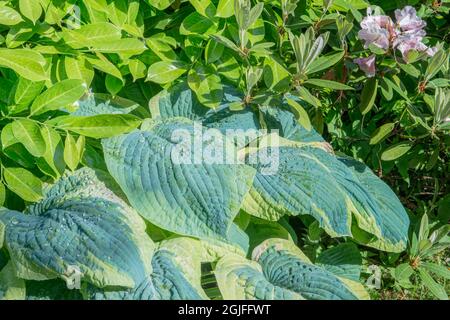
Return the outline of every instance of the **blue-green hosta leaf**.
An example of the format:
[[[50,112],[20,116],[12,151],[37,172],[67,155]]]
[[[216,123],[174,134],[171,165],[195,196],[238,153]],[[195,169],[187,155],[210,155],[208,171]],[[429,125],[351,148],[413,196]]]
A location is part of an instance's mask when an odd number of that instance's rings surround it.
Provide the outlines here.
[[[91,116],[103,114],[129,114],[140,106],[136,103],[129,100],[118,97],[113,97],[106,94],[89,94],[83,99],[78,102],[78,108],[72,114],[75,116]]]
[[[226,256],[218,262],[215,272],[218,284],[224,299],[248,299],[271,300],[298,299],[321,300],[348,300],[362,298],[367,298],[361,285],[348,280],[343,280],[320,266],[315,265],[290,241],[278,239],[269,239],[254,249],[252,257],[253,261],[249,261],[244,258],[233,255]]]
[[[232,253],[242,256],[246,256],[249,249],[249,239],[248,235],[241,230],[236,224],[232,224],[230,230],[228,234],[229,241],[226,242],[218,240],[212,239],[205,240],[201,240],[202,248],[202,261],[207,262],[215,262],[225,255]]]
[[[355,234],[357,240],[371,246],[387,251],[400,252],[406,247],[407,235],[409,220],[401,204],[390,189],[367,169],[362,177],[334,156],[321,148],[304,145],[304,146],[283,146],[275,148],[269,148],[272,159],[277,160],[276,152],[279,152],[279,164],[278,171],[271,175],[263,175],[264,163],[251,164],[257,169],[255,181],[242,207],[245,211],[255,216],[271,220],[277,220],[284,215],[296,215],[309,214],[319,221],[320,226],[326,230],[331,236],[352,236],[352,213],[355,217],[358,227],[371,235],[372,239],[366,240]]]
[[[158,120],[149,122],[143,130],[138,130],[129,134],[103,140],[103,147],[108,170],[118,183],[135,209],[145,218],[157,226],[177,234],[196,237],[202,239],[215,239],[229,242],[232,223],[240,209],[242,201],[252,182],[255,172],[251,167],[244,165],[226,165],[222,157],[234,157],[236,150],[220,133],[213,140],[197,138],[205,132],[205,128],[185,118],[176,118],[169,120]],[[202,157],[201,150],[223,150],[225,154],[219,159],[213,156],[209,159]],[[184,155],[177,161],[177,155]]]
[[[351,236],[351,211],[347,204],[348,197],[333,176],[327,170],[324,160],[313,154],[317,148],[288,146],[276,148],[266,148],[267,153],[274,162],[279,161],[275,174],[264,174],[265,165],[261,162],[252,165],[258,170],[252,187],[243,204],[243,211],[266,220],[276,221],[285,215],[300,215],[307,214],[313,216],[328,233],[333,236]],[[316,152],[328,161],[333,157],[326,152],[318,148]],[[332,191],[333,197],[329,196]]]
[[[362,212],[366,211],[373,214],[376,220],[376,224],[370,224],[365,226],[363,222],[364,218],[356,214],[359,227],[368,232],[373,234],[377,234],[376,226],[379,228],[380,237],[371,239],[366,241],[367,245],[381,250],[398,252],[403,251],[407,244],[410,221],[409,217],[401,203],[393,191],[366,166],[362,163],[350,158],[339,158],[339,161],[345,164],[359,181],[361,186],[371,194],[371,200],[370,205],[362,206],[355,201],[357,211]],[[374,208],[371,211],[369,207]]]
[[[152,118],[156,118],[167,119],[175,117],[184,117],[193,120],[199,120],[208,112],[209,108],[204,107],[197,99],[194,92],[189,88],[186,82],[181,83],[176,85],[167,90],[165,90],[152,98],[149,103],[149,106]]]
[[[185,117],[194,120],[202,121],[203,126],[210,128],[217,128],[224,134],[229,130],[244,130],[250,137],[251,131],[256,132],[262,128],[258,114],[247,107],[237,111],[229,109],[231,105],[242,101],[242,94],[232,87],[224,86],[224,98],[220,106],[215,109],[210,109],[202,106],[195,96],[191,89],[184,83],[170,88],[162,92],[150,101],[150,108],[153,118],[158,117],[165,119],[175,117]],[[260,107],[261,112],[268,130],[278,130],[281,137],[300,142],[324,142],[323,138],[314,130],[308,131],[299,124],[292,112],[290,112],[286,104],[280,101],[280,107]],[[237,143],[238,146],[242,147],[243,143]]]
[[[224,98],[218,107],[214,109],[204,107],[197,99],[194,93],[186,84],[182,83],[162,92],[150,101],[150,110],[153,118],[159,117],[163,119],[167,119],[175,117],[184,117],[201,122],[203,126],[219,130],[225,135],[231,132],[238,138],[244,137],[244,132],[246,137],[259,136],[257,130],[261,129],[257,115],[248,108],[238,111],[234,111],[230,110],[230,104],[242,101],[242,98],[236,90],[228,86],[224,86]],[[236,143],[240,148],[245,145],[245,139],[239,142],[236,138]],[[235,139],[231,135],[229,139]]]
[[[4,268],[0,269],[0,300],[23,300],[25,297],[25,281],[24,281],[16,276],[14,267],[11,261]]]
[[[288,110],[286,105],[281,104],[281,106],[277,107],[263,107],[260,109],[264,116],[267,127],[273,130],[279,130],[279,134],[281,137],[295,141],[307,143],[310,142],[324,142],[324,139],[313,129],[309,131],[300,125],[294,114]]]
[[[158,249],[153,256],[152,261],[153,273],[142,276],[137,286],[133,289],[105,290],[88,285],[83,288],[84,296],[89,299],[100,300],[176,300],[198,300],[207,298],[201,287],[201,250],[200,241],[188,238],[175,238],[161,242]]]
[[[71,175],[65,176],[54,185],[47,188],[42,201],[27,208],[24,213],[2,209],[0,213],[0,225],[5,226],[5,245],[9,252],[18,277],[29,280],[47,280],[59,278],[67,278],[75,267],[81,272],[81,281],[91,283],[99,287],[112,286],[134,287],[142,274],[147,274],[151,272],[150,258],[153,251],[153,243],[145,232],[145,224],[138,214],[110,191],[96,176],[92,169],[82,169]]]
[[[346,278],[355,281],[359,281],[360,277],[362,260],[361,255],[356,245],[349,243],[343,243],[331,248],[326,250],[320,254],[316,261],[316,263],[331,272],[338,276]]]

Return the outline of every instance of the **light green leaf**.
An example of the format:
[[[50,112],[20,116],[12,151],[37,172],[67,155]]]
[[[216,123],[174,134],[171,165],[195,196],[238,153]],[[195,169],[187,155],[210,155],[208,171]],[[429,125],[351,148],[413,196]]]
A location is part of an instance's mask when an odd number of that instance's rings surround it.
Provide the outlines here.
[[[33,202],[39,201],[42,197],[42,184],[41,180],[36,177],[30,172],[25,169],[21,168],[11,168],[5,167],[3,170],[3,175],[6,184],[8,188],[19,196],[26,201]]]
[[[119,69],[105,57],[99,53],[97,53],[97,57],[93,56],[86,56],[87,61],[92,64],[94,68],[111,75],[119,79],[122,79],[122,75]]]
[[[2,4],[0,8],[0,25],[4,25],[11,26],[16,25],[23,21],[23,20],[20,14],[15,10],[9,7]]]
[[[49,79],[45,66],[46,66],[46,61],[44,57],[36,51],[28,49],[10,49],[0,48],[0,66],[13,69],[16,72],[21,76],[29,80],[34,81],[44,81]]]
[[[17,106],[13,111],[18,113],[22,111],[31,104],[34,100],[41,92],[44,87],[45,83],[44,81],[38,82],[32,81],[25,78],[19,77],[17,85],[14,95],[14,101]]]
[[[142,78],[145,78],[147,74],[147,68],[145,64],[141,61],[137,59],[132,59],[134,60],[130,60],[129,65],[130,73],[131,73],[133,77],[133,81],[135,81]]]
[[[38,115],[49,111],[63,108],[77,101],[86,91],[86,87],[82,80],[73,79],[68,79],[57,83],[51,87],[46,91],[37,97],[34,101],[31,107],[31,115]]]
[[[413,144],[410,142],[400,142],[400,143],[393,145],[388,148],[382,153],[381,158],[384,161],[392,161],[397,159],[401,157],[407,153],[411,148]]]
[[[64,160],[70,170],[75,171],[77,168],[80,162],[81,158],[81,154],[76,142],[74,138],[71,134],[67,133],[64,145]]]
[[[234,1],[232,0],[219,0],[217,8],[216,16],[223,18],[227,18],[231,17],[234,13]]]
[[[421,262],[421,267],[425,268],[426,269],[430,272],[434,274],[447,280],[450,280],[450,271],[448,267],[434,263],[430,262]]]
[[[339,62],[344,56],[345,52],[344,51],[340,51],[338,52],[330,55],[322,56],[313,61],[307,68],[306,71],[307,74],[312,74],[329,68]]]
[[[217,108],[223,100],[223,89],[220,77],[216,74],[214,69],[211,67],[204,66],[200,64],[196,64],[190,71],[188,75],[188,82],[189,86],[195,93],[199,101],[204,105],[210,108]]]
[[[443,287],[434,280],[428,272],[428,271],[422,268],[419,268],[419,275],[424,284],[432,293],[434,295],[439,299],[442,300],[448,300],[449,298],[447,293]]]
[[[42,8],[39,0],[19,0],[19,6],[20,10],[23,15],[34,23],[39,19],[42,14]]]
[[[85,116],[65,116],[54,119],[47,123],[51,124],[62,130],[67,130],[88,137],[97,138],[95,139],[107,138],[125,133],[131,132],[141,124],[141,119],[133,115],[125,114],[97,114],[99,115]]]
[[[76,58],[68,56],[64,58],[64,69],[68,79],[79,79],[84,81],[89,88],[93,80],[95,73],[93,67],[83,56],[75,57]]]
[[[327,80],[319,79],[309,79],[304,82],[304,84],[306,84],[336,90],[353,90],[355,89],[351,87],[339,82]]]
[[[167,83],[172,82],[178,78],[182,75],[187,71],[186,65],[184,63],[175,61],[171,62],[167,61],[160,61],[150,66],[148,70],[147,81],[151,81],[159,84],[163,84]]]
[[[45,153],[42,158],[36,160],[36,162],[41,171],[52,177],[56,179],[63,173],[65,168],[64,155],[64,149],[60,135],[52,128],[44,125],[41,129],[41,134],[45,141],[47,147]]]
[[[189,0],[189,1],[194,8],[195,8],[196,12],[206,17],[212,17],[216,14],[216,9],[214,5],[211,0]]]
[[[218,29],[217,25],[214,21],[209,18],[204,16],[197,12],[193,12],[185,18],[181,24],[180,29],[180,34],[185,35],[200,35],[204,37],[208,37],[210,35],[214,34]]]
[[[110,53],[123,54],[132,56],[133,55],[137,55],[143,53],[147,48],[144,42],[137,39],[131,38],[126,38],[118,40],[97,41],[92,44],[92,52]]]
[[[273,57],[267,57],[264,61],[264,81],[267,87],[272,90],[284,92],[289,86],[291,79],[291,75],[287,69],[276,59]]]
[[[367,114],[373,107],[374,105],[377,94],[378,86],[378,80],[375,78],[370,78],[365,82],[364,87],[362,91],[361,98],[361,104],[360,109],[363,115]]]
[[[405,64],[399,63],[400,68],[408,74],[414,77],[414,78],[418,78],[420,75],[420,71],[411,64]]]
[[[19,119],[12,122],[12,131],[14,136],[19,142],[23,144],[26,149],[35,157],[41,157],[46,151],[46,144],[44,139],[42,136],[40,126],[35,122],[31,120],[25,119]]]
[[[445,63],[446,59],[448,60],[448,54],[442,49],[440,49],[430,60],[424,75],[425,81],[431,80],[439,71]]]
[[[292,107],[293,107],[295,111],[297,114],[297,119],[302,126],[308,131],[311,131],[312,127],[309,117],[308,113],[306,111],[299,103],[294,100],[290,99],[287,99],[288,104]]]
[[[376,129],[372,135],[370,139],[370,145],[374,145],[380,143],[385,140],[395,127],[395,123],[386,123]]]

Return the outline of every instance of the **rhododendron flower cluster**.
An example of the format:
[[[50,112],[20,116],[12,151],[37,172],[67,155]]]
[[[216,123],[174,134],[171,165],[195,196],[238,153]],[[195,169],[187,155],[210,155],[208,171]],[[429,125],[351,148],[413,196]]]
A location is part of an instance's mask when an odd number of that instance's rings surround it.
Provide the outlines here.
[[[407,62],[409,54],[412,50],[432,56],[436,53],[437,49],[426,46],[422,41],[426,34],[425,30],[426,22],[417,16],[416,10],[412,6],[407,6],[401,10],[397,9],[395,12],[396,23],[389,16],[383,15],[373,15],[373,10],[369,7],[367,10],[367,15],[361,22],[361,29],[358,34],[359,38],[364,41],[364,46],[366,49],[373,45],[384,50],[392,49],[396,49],[400,51],[404,60]],[[375,75],[375,55],[370,57],[357,59],[355,61],[366,74],[369,77]]]

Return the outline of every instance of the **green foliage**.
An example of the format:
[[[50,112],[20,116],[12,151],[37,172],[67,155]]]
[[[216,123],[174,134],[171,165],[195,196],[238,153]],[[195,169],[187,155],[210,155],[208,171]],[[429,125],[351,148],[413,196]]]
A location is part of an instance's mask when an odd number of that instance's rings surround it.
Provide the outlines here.
[[[205,0],[69,0],[0,0],[0,299],[244,299],[366,299],[364,266],[376,264],[384,270],[381,293],[371,292],[374,297],[390,297],[384,290],[441,299],[448,298],[449,191],[450,69],[448,41],[449,2],[445,1],[385,1]],[[406,5],[415,5],[419,16],[427,22],[425,44],[437,49],[432,57],[413,49],[402,58],[395,49],[384,50],[372,44],[366,48],[357,35],[368,5],[377,13],[391,15]],[[216,128],[218,140],[203,142],[202,148],[226,146],[225,155],[243,160],[238,164],[195,163],[195,148],[184,155],[196,164],[176,164],[170,154],[182,145],[172,134],[181,129],[192,137]],[[264,175],[267,164],[249,160],[256,153],[279,154],[279,168],[273,175]],[[355,58],[376,57],[374,74],[364,75]],[[227,135],[227,130],[257,130],[250,142]],[[80,290],[68,289],[72,266],[82,273]],[[204,271],[208,262],[211,273]]]

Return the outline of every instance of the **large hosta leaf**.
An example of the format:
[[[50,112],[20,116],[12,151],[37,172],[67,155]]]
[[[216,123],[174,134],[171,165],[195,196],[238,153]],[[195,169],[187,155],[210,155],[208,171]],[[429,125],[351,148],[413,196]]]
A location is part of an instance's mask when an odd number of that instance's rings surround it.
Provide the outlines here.
[[[286,104],[280,103],[280,105],[276,107],[262,107],[261,111],[264,116],[264,120],[268,128],[272,130],[278,130],[279,135],[284,138],[299,142],[307,143],[312,142],[324,142],[324,140],[313,128],[309,131],[299,124],[293,113],[289,111]]]
[[[253,251],[252,261],[233,255],[224,256],[218,263],[215,271],[218,284],[225,299],[259,299],[263,300],[294,299],[333,300],[367,298],[366,294],[361,296],[361,285],[348,279],[344,280],[323,268],[315,265],[290,241],[278,239],[271,239],[264,242]],[[360,289],[356,292],[354,288]]]
[[[64,177],[54,185],[48,188],[42,201],[27,208],[24,213],[3,209],[0,213],[0,225],[5,226],[5,244],[9,252],[18,277],[30,280],[44,280],[68,277],[71,269],[78,268],[81,273],[81,280],[91,283],[99,287],[112,286],[134,287],[142,274],[147,274],[152,271],[149,259],[152,255],[154,245],[145,232],[145,224],[138,214],[102,184],[91,169],[83,169]]]
[[[257,131],[262,129],[261,120],[268,131],[272,131],[277,130],[280,136],[294,141],[303,142],[324,142],[323,138],[314,130],[309,131],[300,125],[294,115],[289,109],[287,103],[280,100],[277,103],[277,107],[272,107],[262,106],[259,110],[260,114],[249,107],[242,108],[244,110],[231,110],[230,105],[236,103],[242,102],[242,94],[232,87],[224,86],[224,98],[219,107],[212,109],[203,106],[197,99],[195,95],[186,84],[179,84],[162,92],[151,100],[150,105],[150,110],[153,117],[159,117],[166,119],[173,117],[184,117],[198,121],[201,121],[203,126],[210,128],[218,128],[223,134],[227,134],[227,130],[241,130],[240,137],[244,131],[250,137],[250,130]],[[237,144],[241,147],[245,145],[241,142]],[[257,137],[264,133],[258,132]]]
[[[316,149],[312,147],[282,147],[269,149],[274,159],[279,158],[279,167],[275,174],[268,175],[263,173],[264,165],[259,162],[253,166],[258,170],[252,187],[243,204],[243,209],[253,215],[267,220],[276,221],[285,215],[298,215],[307,214],[312,216],[333,236],[351,236],[351,212],[347,205],[348,197],[331,174],[327,170],[325,165],[313,153]],[[328,158],[332,156],[317,148],[319,154]],[[331,191],[334,196],[329,196]]]
[[[126,290],[120,289],[101,289],[88,285],[83,288],[83,293],[86,299],[103,300],[103,299],[114,300],[197,300],[205,298],[206,296],[201,287],[201,250],[200,241],[188,238],[175,238],[161,242],[152,259],[153,272],[151,274],[143,275],[135,288]]]
[[[104,94],[88,94],[82,99],[78,102],[78,108],[71,115],[78,116],[91,116],[105,114],[128,114],[140,107],[138,103],[122,98],[118,97],[114,97]]]
[[[364,241],[368,245],[382,250],[391,251],[402,251],[406,245],[408,232],[410,221],[407,213],[395,194],[388,185],[378,178],[366,165],[351,158],[340,158],[338,159],[348,167],[359,181],[362,187],[371,193],[374,209],[378,213],[376,216],[377,224],[380,228],[381,238],[372,237],[368,237],[364,240],[361,237],[360,241]],[[377,230],[373,230],[374,225],[367,225],[366,227],[360,226],[363,230],[376,235]],[[359,224],[362,224],[363,217],[356,215]],[[364,211],[360,204],[357,208],[358,211]]]
[[[236,233],[236,228],[232,223],[240,209],[242,201],[252,182],[254,175],[254,169],[245,165],[226,165],[221,158],[216,162],[214,156],[208,160],[202,156],[202,150],[224,150],[224,156],[236,157],[236,149],[222,135],[216,135],[216,139],[198,139],[206,130],[185,118],[175,118],[170,120],[154,121],[147,124],[144,130],[138,130],[128,134],[102,141],[108,170],[118,183],[135,209],[144,217],[157,226],[175,233],[205,239],[211,238],[229,242],[232,233]],[[183,161],[176,161],[175,155],[183,155]]]
[[[367,244],[384,250],[397,252],[404,250],[407,240],[407,232],[409,221],[408,216],[396,197],[388,187],[371,173],[365,172],[370,178],[370,183],[361,179],[362,177],[350,169],[333,155],[321,148],[306,145],[270,147],[270,153],[275,157],[279,153],[279,167],[277,172],[271,175],[263,174],[264,165],[260,163],[252,164],[258,171],[251,189],[243,204],[243,209],[254,216],[274,221],[285,215],[298,215],[307,214],[313,216],[331,236],[352,236],[352,213],[355,217],[359,228],[370,234],[372,238],[362,241],[360,236],[355,235],[358,240]],[[390,206],[385,205],[386,199]]]
[[[229,104],[242,101],[242,98],[236,90],[227,86],[224,87],[224,95],[223,100],[218,107],[213,109],[205,107],[200,103],[191,89],[185,84],[180,84],[160,93],[150,101],[150,110],[154,118],[169,119],[175,117],[183,117],[198,121],[205,127],[217,129],[225,135],[230,134],[236,135],[237,138],[242,138],[245,132],[248,137],[256,138],[261,134],[257,132],[261,127],[257,114],[252,111],[249,107],[239,111],[232,111]],[[244,141],[235,141],[237,145],[241,147],[249,143]],[[230,136],[230,140],[236,138]],[[240,130],[238,133],[234,130]]]

